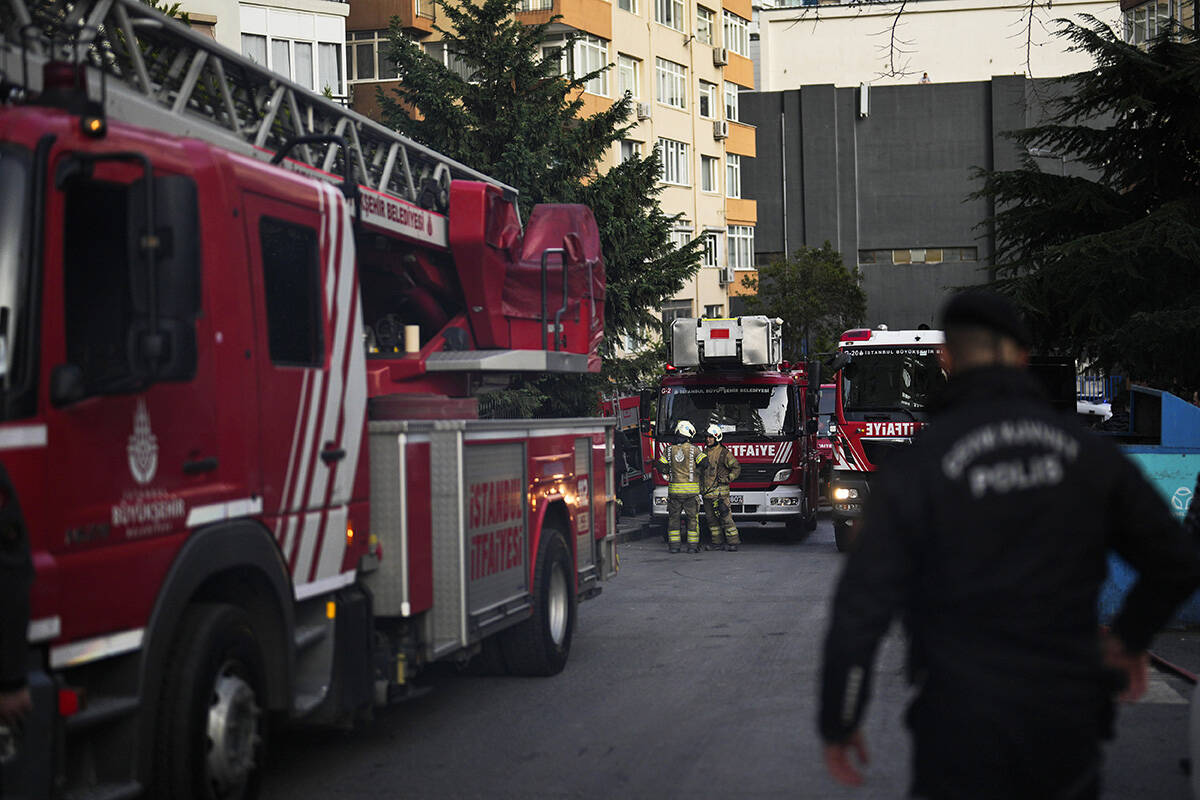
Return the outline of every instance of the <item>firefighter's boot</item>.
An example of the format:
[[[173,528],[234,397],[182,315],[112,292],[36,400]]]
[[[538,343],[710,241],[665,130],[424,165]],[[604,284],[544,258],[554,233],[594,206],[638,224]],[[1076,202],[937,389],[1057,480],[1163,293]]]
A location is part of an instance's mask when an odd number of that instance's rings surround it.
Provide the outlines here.
[[[709,550],[717,551],[725,549],[725,544],[721,541],[714,539],[708,546]]]
[[[725,550],[729,552],[736,552],[739,548],[739,542],[731,541],[726,545]]]

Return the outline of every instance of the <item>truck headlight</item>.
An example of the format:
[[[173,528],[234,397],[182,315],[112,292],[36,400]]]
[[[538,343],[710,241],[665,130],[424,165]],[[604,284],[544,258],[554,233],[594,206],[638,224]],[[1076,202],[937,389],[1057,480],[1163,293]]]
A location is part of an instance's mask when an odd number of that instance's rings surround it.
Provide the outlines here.
[[[833,498],[837,500],[857,499],[859,495],[858,490],[855,488],[838,487],[833,490]]]
[[[777,471],[773,479],[774,482],[782,482],[788,480],[792,473],[792,468],[785,468]]]
[[[656,495],[653,499],[656,506],[664,506],[668,505],[668,497],[660,495]]]

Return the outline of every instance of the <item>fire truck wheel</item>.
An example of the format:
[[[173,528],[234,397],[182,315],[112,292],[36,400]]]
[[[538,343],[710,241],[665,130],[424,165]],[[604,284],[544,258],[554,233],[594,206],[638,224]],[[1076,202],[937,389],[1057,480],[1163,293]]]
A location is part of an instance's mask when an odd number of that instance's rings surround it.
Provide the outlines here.
[[[501,634],[500,643],[510,674],[526,676],[547,676],[559,673],[567,662],[576,619],[576,599],[572,574],[572,563],[564,534],[557,523],[548,523],[543,529],[534,578],[534,609],[531,617]]]
[[[837,551],[842,553],[847,552],[853,547],[854,541],[853,533],[850,525],[840,525],[835,522],[834,526],[835,542]]]
[[[264,670],[261,649],[247,613],[229,604],[197,604],[187,609],[164,671],[165,679],[158,715],[155,761],[155,796],[187,800],[242,800],[256,796],[265,746],[266,716],[263,707]]]

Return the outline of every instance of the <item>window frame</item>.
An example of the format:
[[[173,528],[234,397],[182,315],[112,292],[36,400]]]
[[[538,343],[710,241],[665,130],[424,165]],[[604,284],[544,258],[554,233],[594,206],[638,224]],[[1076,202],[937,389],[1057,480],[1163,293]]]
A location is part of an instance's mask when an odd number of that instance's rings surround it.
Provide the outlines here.
[[[718,157],[701,154],[701,191],[706,193],[715,194],[719,194],[721,190],[720,179],[720,165]]]
[[[689,167],[690,151],[688,142],[660,137],[657,143],[661,162],[660,181],[665,184],[686,187],[690,186],[690,171]]]
[[[599,69],[604,70],[584,84],[584,91],[597,96],[609,97],[608,70],[602,69],[608,65],[608,41],[589,34],[582,34],[574,43],[572,55],[571,74],[577,78]],[[593,59],[598,58],[598,63],[594,66],[588,63],[589,57]],[[582,64],[582,68],[576,67]]]
[[[696,40],[704,44],[710,45],[714,44],[715,23],[716,17],[714,12],[710,9],[697,4],[696,9]]]
[[[726,197],[736,199],[741,199],[741,156],[736,154],[726,153],[726,182],[725,193]]]
[[[697,100],[698,115],[702,118],[715,120],[720,118],[717,116],[718,102],[718,85],[714,83],[701,79],[699,82]],[[706,100],[708,105],[708,113],[705,113],[704,106]]]
[[[735,225],[729,225],[726,232],[727,240],[728,266],[738,269],[752,269],[754,252],[754,230],[753,226]]]
[[[686,33],[686,0],[655,0],[655,22],[678,32]]]
[[[740,121],[740,111],[739,88],[737,84],[727,81],[723,81],[723,92],[725,119],[731,121]]]
[[[641,98],[640,89],[640,59],[618,52],[617,66],[618,80],[618,93],[623,95],[625,91],[629,91],[631,97],[636,100]]]
[[[687,111],[687,66],[660,57],[656,57],[655,71],[656,79],[656,87],[655,96],[656,102],[668,107]],[[675,90],[679,96],[679,105],[671,102],[672,97],[663,97],[669,90]]]
[[[749,21],[724,8],[722,16],[723,45],[728,51],[749,58]]]

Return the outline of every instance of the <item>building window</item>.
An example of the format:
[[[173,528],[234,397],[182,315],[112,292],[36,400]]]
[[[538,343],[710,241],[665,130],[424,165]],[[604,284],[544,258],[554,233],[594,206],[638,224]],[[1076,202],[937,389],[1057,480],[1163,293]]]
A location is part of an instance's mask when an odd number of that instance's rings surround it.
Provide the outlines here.
[[[718,158],[705,155],[701,155],[701,190],[705,192],[715,193],[719,192],[719,163]]]
[[[672,300],[664,303],[660,312],[664,328],[669,332],[670,324],[674,319],[692,317],[692,302],[689,300]]]
[[[730,51],[749,58],[749,42],[748,21],[725,10],[723,14],[723,22],[724,46]]]
[[[600,96],[608,96],[608,72],[605,68],[608,62],[608,42],[590,35],[583,35],[575,44],[575,62],[573,72],[576,77],[580,78],[597,70],[604,70],[587,81],[584,88],[589,93]]]
[[[713,45],[714,13],[712,10],[697,5],[696,39],[700,42],[709,45]]]
[[[978,260],[978,249],[974,247],[927,247],[923,248],[888,249],[858,250],[858,264],[863,265],[910,264],[933,264],[940,263],[973,262]]]
[[[723,317],[724,307],[722,304],[715,304],[711,305],[705,305],[704,317],[711,319],[718,319]]]
[[[1157,2],[1148,2],[1123,12],[1124,37],[1126,42],[1138,45],[1144,45],[1167,30],[1171,19],[1190,29],[1194,26],[1194,0],[1157,0]]]
[[[686,109],[686,80],[687,70],[685,66],[660,58],[656,58],[656,98],[658,102],[675,108]]]
[[[740,269],[747,269],[752,267],[753,249],[753,227],[732,225],[727,228],[728,250],[728,265]]]
[[[267,40],[265,35],[242,34],[242,45],[243,55],[259,65],[264,67],[268,66],[267,51]]]
[[[684,0],[655,0],[655,18],[657,22],[680,32],[684,32],[684,15],[685,7]]]
[[[640,62],[636,59],[623,54],[618,54],[618,88],[620,96],[627,93],[634,98],[640,98]]]
[[[739,88],[736,84],[724,81],[725,115],[727,120],[736,121],[740,119],[739,102]]]
[[[425,52],[434,60],[467,82],[473,82],[473,72],[462,56],[448,49],[443,42],[432,42],[424,45]]]
[[[687,246],[692,239],[692,228],[683,226],[672,229],[670,236],[670,240],[676,249],[681,249]]]
[[[688,144],[684,142],[660,137],[658,144],[662,164],[660,179],[666,183],[685,186],[690,185],[688,163],[689,165]]]
[[[400,76],[397,66],[383,56],[382,50],[389,42],[387,30],[351,32],[347,55],[349,60],[348,71],[351,81],[374,80],[394,80]]]
[[[524,12],[553,10],[553,0],[519,0],[517,11]]]
[[[618,7],[621,9],[634,14],[638,14],[638,7],[637,0],[618,0]]]
[[[328,92],[336,96],[343,96],[345,92],[343,78],[342,53],[342,44],[318,42],[318,91],[323,93]]]
[[[699,93],[698,97],[699,115],[705,118],[715,118],[717,106],[717,85],[704,81],[699,81]]]
[[[642,153],[642,143],[632,140],[625,139],[621,141],[620,148],[621,155],[620,159],[622,163],[636,157],[640,157]]]
[[[542,48],[542,56],[543,60],[551,63],[550,75],[562,75],[569,72],[568,58],[562,43],[550,45],[544,45]]]
[[[730,198],[741,198],[741,159],[740,155],[726,154],[726,196]]]
[[[704,232],[704,256],[703,265],[707,267],[719,267],[720,243],[720,231],[715,231],[709,230]]]

